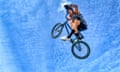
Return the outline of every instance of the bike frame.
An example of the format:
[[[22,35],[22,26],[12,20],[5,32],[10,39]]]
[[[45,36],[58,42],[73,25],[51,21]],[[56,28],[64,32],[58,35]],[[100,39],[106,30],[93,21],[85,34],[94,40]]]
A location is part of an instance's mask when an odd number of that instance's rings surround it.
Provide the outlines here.
[[[71,49],[74,56],[80,59],[84,59],[89,56],[90,52],[90,48],[88,44],[80,39],[79,40],[76,36],[75,40],[73,37],[69,42],[72,43],[72,48]],[[55,38],[59,37],[62,32],[64,27],[65,27],[67,34],[70,34],[70,31],[72,31],[72,29],[69,23],[68,22],[67,15],[66,17],[66,21],[63,23],[58,23],[52,28],[52,32],[51,33],[53,37],[54,38]],[[76,48],[78,51],[82,51],[82,47],[81,44],[85,45],[87,48],[87,53],[84,55],[80,56],[77,54],[76,53],[74,49]],[[54,31],[59,33],[56,34],[58,35],[54,35]],[[79,34],[82,34],[80,32],[79,30]]]
[[[69,24],[68,25],[68,20],[66,20],[63,24],[67,32],[68,35],[70,33],[69,29],[72,30]],[[72,43],[75,41],[72,39],[69,41]]]
[[[68,14],[65,15],[66,19],[66,21],[62,24],[64,25],[63,28],[65,25],[65,28],[67,32],[68,35],[70,33],[69,29],[72,30],[68,22],[67,16]],[[73,43],[74,41],[72,38],[70,42]],[[80,35],[80,32],[79,33]]]
[[[64,25],[66,30],[69,35],[69,32],[70,34],[69,29],[72,30],[69,24],[68,25],[68,21],[65,21],[63,25]]]
[[[69,24],[68,24],[68,20],[67,20],[63,24],[65,27],[68,34],[71,33],[69,32],[69,29],[72,30]],[[79,46],[78,47],[76,47],[78,50],[81,50],[81,47],[79,43]],[[70,40],[71,43],[73,43],[74,41],[73,39]],[[68,29],[68,28],[70,28]]]
[[[65,16],[66,20],[63,24],[65,27],[68,34],[70,33],[69,30],[69,29],[72,30],[69,24],[68,23],[67,15],[69,14],[66,14]]]

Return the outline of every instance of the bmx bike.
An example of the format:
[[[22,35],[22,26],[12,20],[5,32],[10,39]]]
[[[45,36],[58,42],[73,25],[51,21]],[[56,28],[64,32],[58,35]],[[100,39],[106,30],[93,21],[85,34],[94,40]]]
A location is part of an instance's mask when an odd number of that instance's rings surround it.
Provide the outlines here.
[[[82,40],[75,38],[77,39],[71,39],[70,41],[72,44],[71,51],[74,56],[79,59],[83,59],[87,58],[90,54],[90,48],[88,44],[86,42],[81,39]],[[68,25],[68,20],[67,20],[62,24],[63,23],[58,23],[53,26],[51,33],[51,37],[55,39],[59,37],[61,34],[63,30],[64,27],[69,35],[70,31],[71,30],[72,30],[69,24]],[[79,34],[81,34],[80,31]]]

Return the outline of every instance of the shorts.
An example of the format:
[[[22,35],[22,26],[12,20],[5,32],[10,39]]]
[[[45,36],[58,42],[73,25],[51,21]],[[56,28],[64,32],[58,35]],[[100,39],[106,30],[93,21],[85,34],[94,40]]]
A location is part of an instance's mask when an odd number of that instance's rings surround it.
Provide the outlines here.
[[[82,23],[80,23],[79,27],[78,25],[78,30],[81,31],[83,31],[87,29],[87,25],[86,25]]]
[[[80,15],[74,15],[72,18],[74,21],[75,19],[80,20],[80,25],[78,26],[78,30],[81,31],[88,29],[87,28],[87,24],[82,15],[83,14],[78,14]]]

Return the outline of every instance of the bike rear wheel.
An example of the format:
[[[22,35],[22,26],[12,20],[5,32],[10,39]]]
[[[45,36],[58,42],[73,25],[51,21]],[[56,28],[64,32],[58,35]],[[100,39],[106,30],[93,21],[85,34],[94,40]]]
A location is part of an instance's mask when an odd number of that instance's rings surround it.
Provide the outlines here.
[[[90,54],[90,49],[89,45],[85,42],[83,41],[79,41],[79,40],[75,42],[74,42],[71,49],[72,53],[75,57],[79,59],[83,59],[87,58]]]
[[[56,38],[59,37],[63,29],[64,25],[60,23],[56,23],[58,24],[55,24],[53,28],[52,27],[51,36],[52,38]]]

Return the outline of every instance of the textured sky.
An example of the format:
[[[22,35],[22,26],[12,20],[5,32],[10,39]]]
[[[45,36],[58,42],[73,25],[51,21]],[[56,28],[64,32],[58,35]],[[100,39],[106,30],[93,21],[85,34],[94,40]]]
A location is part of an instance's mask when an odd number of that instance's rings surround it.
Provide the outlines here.
[[[0,0],[0,72],[119,72],[120,70],[120,59],[119,61],[120,55],[120,23],[120,0]],[[58,22],[64,23],[65,19],[65,11],[63,7],[62,6],[67,3],[73,3],[78,5],[80,11],[83,15],[87,22],[88,26],[88,30],[82,32],[85,38],[84,41],[85,41],[89,44],[91,49],[91,53],[89,57],[87,59],[81,60],[78,59],[73,56],[71,52],[71,47],[72,45],[68,42],[61,41],[59,38],[55,39],[52,39],[50,34],[51,32],[52,27]],[[61,36],[66,35],[64,31]]]

